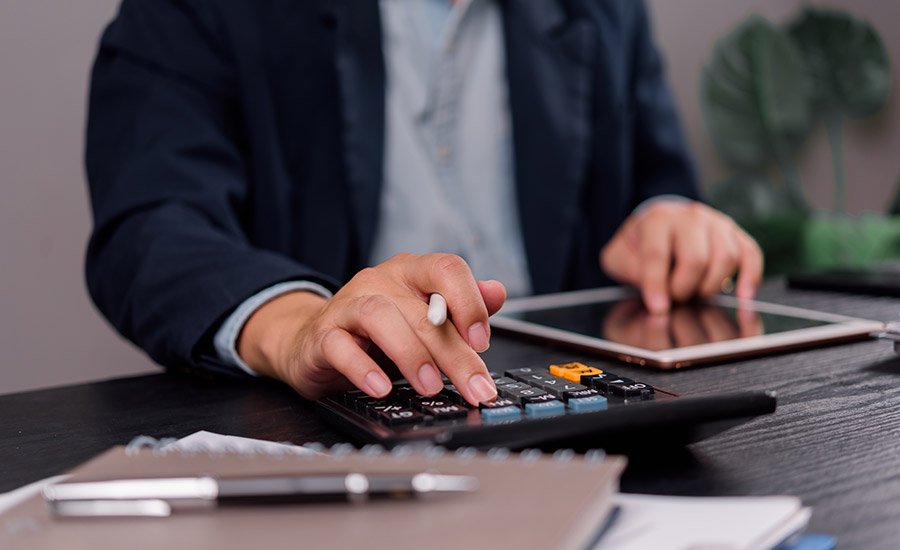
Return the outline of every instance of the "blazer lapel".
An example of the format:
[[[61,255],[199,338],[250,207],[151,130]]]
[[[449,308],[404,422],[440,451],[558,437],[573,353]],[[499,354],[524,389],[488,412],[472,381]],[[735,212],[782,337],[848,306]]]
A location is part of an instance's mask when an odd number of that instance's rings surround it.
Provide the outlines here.
[[[382,53],[380,15],[377,1],[323,0],[323,15],[334,23],[337,32],[336,61],[342,108],[344,162],[351,203],[356,216],[356,235],[359,245],[357,252],[359,265],[366,265],[376,226],[383,175],[385,70]]]
[[[591,134],[591,99],[594,84],[591,70],[596,38],[594,29],[587,21],[571,18],[559,0],[506,0],[503,4],[508,82],[515,152],[515,169],[520,214],[534,292],[540,294],[565,287],[572,244],[574,224],[578,222],[580,193],[586,174],[589,142]]]

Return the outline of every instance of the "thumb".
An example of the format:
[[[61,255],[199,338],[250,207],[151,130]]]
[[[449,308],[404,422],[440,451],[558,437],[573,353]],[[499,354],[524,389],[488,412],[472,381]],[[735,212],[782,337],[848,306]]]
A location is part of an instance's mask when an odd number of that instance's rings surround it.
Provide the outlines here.
[[[490,316],[499,311],[506,300],[507,296],[507,292],[503,284],[493,279],[488,281],[477,281],[478,286],[487,309]]]

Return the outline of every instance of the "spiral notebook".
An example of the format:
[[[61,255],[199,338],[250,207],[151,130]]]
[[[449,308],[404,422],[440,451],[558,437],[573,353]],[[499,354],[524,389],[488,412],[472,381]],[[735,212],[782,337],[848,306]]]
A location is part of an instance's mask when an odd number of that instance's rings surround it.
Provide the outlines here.
[[[597,453],[584,455],[562,452],[550,455],[537,452],[511,453],[504,450],[482,453],[467,449],[450,452],[439,448],[383,450],[371,447],[358,451],[345,446],[301,452],[182,452],[170,446],[136,450],[117,446],[75,469],[66,482],[205,475],[221,477],[235,476],[320,474],[352,471],[373,474],[424,471],[477,477],[478,491],[429,499],[374,501],[363,504],[338,503],[233,507],[176,514],[165,518],[55,518],[39,494],[0,516],[0,548],[33,549],[60,548],[110,549],[211,548],[226,550],[266,547],[283,548],[373,548],[422,547],[432,549],[489,547],[502,540],[502,547],[539,548],[590,548],[607,521],[626,459]]]

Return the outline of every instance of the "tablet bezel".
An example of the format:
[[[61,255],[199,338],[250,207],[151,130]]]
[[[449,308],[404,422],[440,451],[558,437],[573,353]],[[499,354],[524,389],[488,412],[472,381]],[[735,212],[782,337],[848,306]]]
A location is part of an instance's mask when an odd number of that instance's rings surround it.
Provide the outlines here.
[[[799,329],[766,335],[739,338],[731,340],[656,351],[623,344],[509,317],[508,314],[601,302],[610,302],[638,296],[633,289],[622,287],[607,287],[512,299],[508,300],[501,310],[491,318],[491,326],[499,330],[566,344],[612,356],[625,362],[665,369],[676,369],[694,365],[741,358],[812,346],[813,344],[865,339],[872,333],[882,330],[885,325],[881,322],[752,300],[741,300],[725,295],[706,298],[708,302],[722,306],[748,308],[758,311],[828,322],[833,324]]]

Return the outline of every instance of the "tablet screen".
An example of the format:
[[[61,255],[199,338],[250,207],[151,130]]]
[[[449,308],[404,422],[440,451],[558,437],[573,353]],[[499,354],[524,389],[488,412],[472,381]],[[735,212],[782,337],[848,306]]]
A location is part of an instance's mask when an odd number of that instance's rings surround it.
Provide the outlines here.
[[[720,342],[748,337],[767,335],[834,324],[828,321],[704,302],[675,305],[668,315],[650,315],[639,298],[627,298],[622,300],[584,303],[541,309],[503,313],[506,317],[621,344],[656,351]]]

